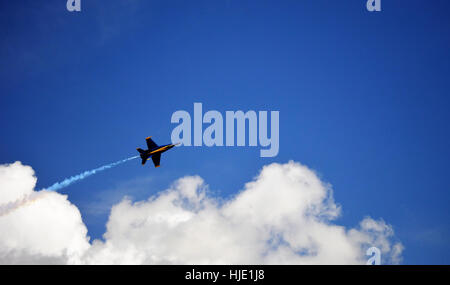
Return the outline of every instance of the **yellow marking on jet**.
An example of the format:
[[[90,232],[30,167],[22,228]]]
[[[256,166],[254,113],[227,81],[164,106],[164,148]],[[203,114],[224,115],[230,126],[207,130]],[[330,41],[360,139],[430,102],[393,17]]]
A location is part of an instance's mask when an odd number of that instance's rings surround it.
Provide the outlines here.
[[[159,148],[149,153],[152,154],[159,151],[167,149],[167,147],[163,147]]]

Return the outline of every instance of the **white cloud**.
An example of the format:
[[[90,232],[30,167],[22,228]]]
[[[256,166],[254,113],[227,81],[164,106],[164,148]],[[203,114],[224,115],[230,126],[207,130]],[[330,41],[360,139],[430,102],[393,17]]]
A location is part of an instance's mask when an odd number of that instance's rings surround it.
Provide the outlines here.
[[[27,195],[31,194],[35,185],[37,180],[34,174],[33,169],[29,166],[23,166],[20,162],[16,162],[12,164],[0,165],[0,205],[15,201],[20,199]]]
[[[37,192],[33,191],[36,181],[33,170],[28,166],[24,166],[19,162],[12,164],[0,166],[0,263],[4,264],[13,263],[80,263],[81,254],[90,247],[87,236],[87,230],[82,221],[80,213],[76,207],[67,200],[67,196],[52,192]]]
[[[260,174],[233,198],[225,201],[208,194],[208,187],[199,176],[188,176],[178,180],[168,189],[145,201],[133,202],[126,198],[112,208],[104,237],[105,241],[95,240],[90,244],[78,209],[68,201],[66,196],[54,192],[48,193],[28,204],[0,216],[0,232],[9,234],[0,236],[0,263],[35,263],[142,264],[338,264],[366,263],[365,249],[374,245],[382,250],[382,263],[396,263],[401,260],[402,244],[393,242],[394,234],[391,226],[382,220],[376,221],[366,216],[357,228],[348,229],[332,222],[340,215],[340,209],[333,200],[331,186],[322,182],[313,171],[298,163],[290,162],[285,164],[271,164],[263,168]],[[17,163],[0,167],[0,205],[33,193],[35,179],[31,168]]]

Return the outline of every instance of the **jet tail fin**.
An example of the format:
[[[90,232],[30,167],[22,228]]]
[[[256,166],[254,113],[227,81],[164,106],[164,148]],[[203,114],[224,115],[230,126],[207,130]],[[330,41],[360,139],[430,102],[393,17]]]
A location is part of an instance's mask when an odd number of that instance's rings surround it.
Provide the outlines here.
[[[148,155],[146,158],[145,153],[145,151],[140,148],[137,148],[137,150],[140,154],[140,156],[142,160],[142,165],[144,165],[148,158]]]

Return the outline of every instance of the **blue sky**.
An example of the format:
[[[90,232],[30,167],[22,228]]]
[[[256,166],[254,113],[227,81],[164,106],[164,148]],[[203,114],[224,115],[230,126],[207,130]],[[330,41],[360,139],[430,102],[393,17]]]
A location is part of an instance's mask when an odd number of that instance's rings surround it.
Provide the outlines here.
[[[9,163],[19,160],[33,167],[38,178],[37,189],[43,188],[72,175],[137,154],[135,147],[145,147],[145,137],[151,135],[158,144],[170,143],[171,130],[176,126],[170,123],[172,112],[184,109],[193,115],[193,102],[202,102],[204,111],[217,110],[224,114],[228,110],[278,110],[280,114],[280,152],[275,158],[259,158],[259,147],[180,147],[163,154],[161,168],[142,167],[138,161],[133,161],[89,178],[62,191],[80,210],[91,237],[98,238],[104,233],[110,207],[127,194],[135,200],[145,199],[184,175],[198,174],[209,184],[215,195],[227,198],[234,194],[256,175],[263,165],[275,162],[297,161],[317,171],[322,179],[333,185],[335,199],[343,208],[340,224],[353,227],[366,215],[384,220],[393,225],[397,237],[405,246],[403,257],[406,264],[450,263],[450,224],[448,170],[450,137],[449,130],[450,21],[448,1],[382,1],[382,13],[369,13],[365,8],[365,1],[108,1],[85,1],[80,13],[67,13],[64,1],[1,1],[0,6],[0,163]]]

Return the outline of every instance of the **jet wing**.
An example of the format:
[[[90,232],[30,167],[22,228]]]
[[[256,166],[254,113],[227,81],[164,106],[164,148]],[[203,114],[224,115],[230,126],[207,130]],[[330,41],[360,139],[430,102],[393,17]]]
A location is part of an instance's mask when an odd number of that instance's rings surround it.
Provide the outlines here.
[[[159,167],[160,165],[160,163],[161,153],[158,153],[152,156],[152,158],[153,162],[155,166],[155,167]]]
[[[147,137],[146,140],[148,148],[148,150],[152,150],[158,147],[158,145],[150,138],[152,137]]]

